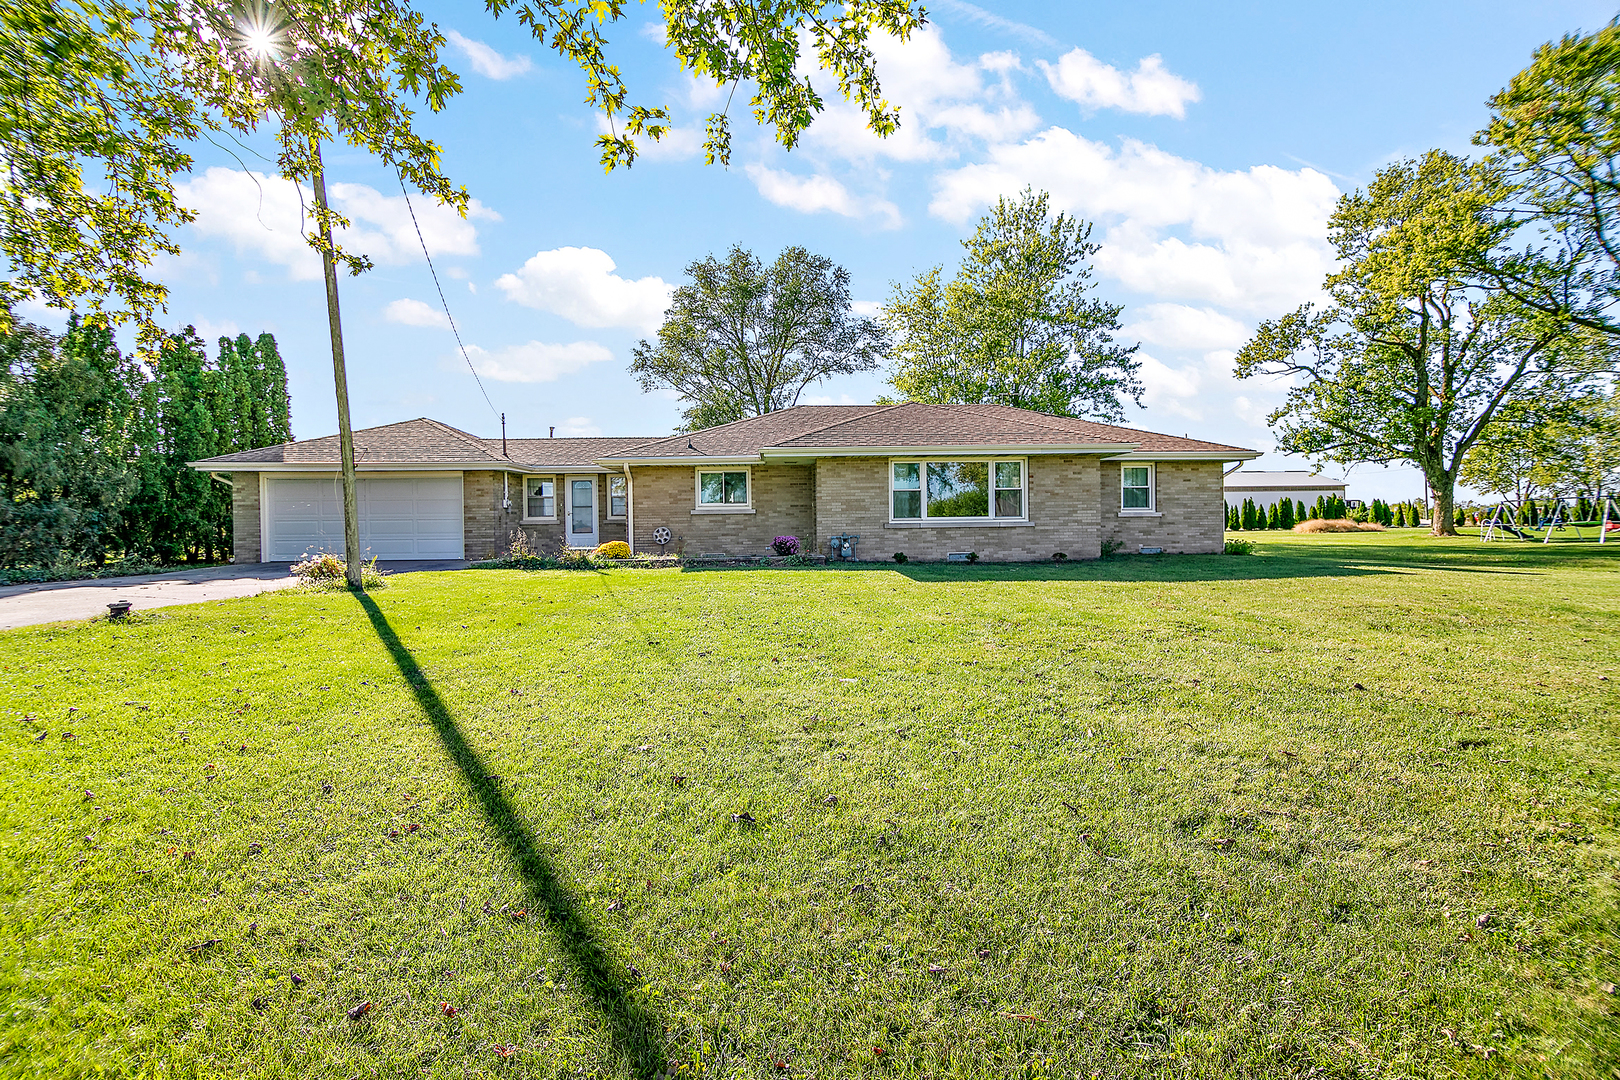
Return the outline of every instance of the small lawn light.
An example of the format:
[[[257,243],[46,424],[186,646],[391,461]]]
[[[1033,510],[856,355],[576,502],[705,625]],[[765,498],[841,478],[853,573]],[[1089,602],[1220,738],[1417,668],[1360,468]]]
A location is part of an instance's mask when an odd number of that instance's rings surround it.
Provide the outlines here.
[[[129,613],[132,607],[132,602],[126,599],[122,599],[111,602],[107,605],[110,619],[120,619]]]

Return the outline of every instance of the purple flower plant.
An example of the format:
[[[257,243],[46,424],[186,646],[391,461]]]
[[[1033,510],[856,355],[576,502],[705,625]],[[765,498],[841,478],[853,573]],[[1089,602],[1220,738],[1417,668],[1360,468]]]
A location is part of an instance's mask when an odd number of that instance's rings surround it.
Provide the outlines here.
[[[800,547],[799,538],[792,536],[777,536],[772,543],[772,547],[776,554],[783,556],[790,556],[798,554]]]

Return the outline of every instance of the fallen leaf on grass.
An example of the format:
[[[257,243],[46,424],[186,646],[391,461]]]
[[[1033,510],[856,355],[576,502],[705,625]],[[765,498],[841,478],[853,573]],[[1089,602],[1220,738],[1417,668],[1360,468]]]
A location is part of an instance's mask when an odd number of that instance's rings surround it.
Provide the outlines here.
[[[871,885],[864,883],[857,883],[851,887],[850,891],[852,895],[858,894],[871,890]]]
[[[749,812],[745,811],[738,813],[733,813],[730,818],[735,822],[745,824],[755,824],[756,820]]]
[[[678,787],[683,785],[687,778],[685,775],[671,775],[671,781],[673,785]]]
[[[391,828],[386,835],[390,838],[399,838],[402,834],[400,830],[396,828]]]
[[[295,973],[289,973],[289,979],[292,986],[296,988],[302,985],[305,980],[299,975]]]
[[[1358,682],[1353,685],[1353,689],[1360,691],[1365,691],[1366,688],[1360,683]]]
[[[326,782],[328,783],[323,783],[321,789],[323,794],[332,794],[334,790],[332,783]]]
[[[247,849],[249,854],[258,854],[262,852],[263,848],[263,844],[258,841],[254,841],[249,844]]]
[[[1012,1013],[1003,1013],[999,1015],[1009,1018],[1029,1022],[1044,1022],[1040,1017],[1028,1014]]]
[[[85,790],[83,794],[84,801],[92,801],[94,798],[94,794],[89,790]]]
[[[1416,861],[1415,859],[1414,866],[1425,869],[1434,866],[1434,859],[1421,859]]]
[[[41,731],[41,733],[32,741],[42,741],[47,738],[49,733],[45,731]]]
[[[930,964],[927,969],[928,973],[932,975],[940,975],[946,972],[947,968],[941,965],[934,964]]]
[[[251,1007],[256,1011],[262,1011],[268,1007],[268,1002],[263,998],[254,998],[251,1003]]]
[[[1612,995],[1616,994],[1616,984],[1612,982],[1603,982],[1598,984],[1598,988],[1601,992]]]
[[[220,943],[221,939],[213,938],[188,946],[186,951],[191,952],[195,952],[212,947],[214,945]]]
[[[352,1021],[358,1021],[374,1009],[374,1004],[368,1000],[358,1004],[347,1011],[347,1018]]]
[[[451,1005],[447,1002],[440,1002],[440,1009],[443,1015],[447,1017],[454,1017],[459,1011],[456,1006]]]
[[[1492,916],[1488,913],[1481,913],[1476,920],[1476,926],[1480,928],[1486,928],[1492,921]]]
[[[622,910],[626,906],[624,900],[616,899],[608,902],[607,909],[609,912]]]
[[[1233,838],[1221,838],[1210,841],[1216,848],[1224,852],[1230,849],[1234,843]]]
[[[413,833],[420,830],[421,826],[417,823],[411,823],[406,825],[405,832],[408,833]]]
[[[494,1053],[503,1058],[509,1058],[517,1051],[518,1047],[510,1044],[495,1043],[492,1047]]]
[[[526,909],[520,908],[510,913],[510,917],[513,921],[520,922],[524,921],[526,918]]]

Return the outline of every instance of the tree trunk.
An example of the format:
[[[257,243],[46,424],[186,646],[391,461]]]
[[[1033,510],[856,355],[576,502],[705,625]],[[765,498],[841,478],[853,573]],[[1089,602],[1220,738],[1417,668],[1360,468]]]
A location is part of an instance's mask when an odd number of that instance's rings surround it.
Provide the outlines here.
[[[1430,484],[1433,506],[1431,513],[1431,536],[1456,536],[1455,517],[1455,500],[1454,481],[1447,477],[1443,482]]]
[[[340,438],[345,537],[345,576],[350,587],[359,589],[362,585],[353,438],[350,420],[336,269],[332,251],[332,236],[328,222],[324,170],[317,140],[312,143],[314,164],[313,183],[315,201],[320,213],[318,224],[323,242],[322,258],[326,292]]]

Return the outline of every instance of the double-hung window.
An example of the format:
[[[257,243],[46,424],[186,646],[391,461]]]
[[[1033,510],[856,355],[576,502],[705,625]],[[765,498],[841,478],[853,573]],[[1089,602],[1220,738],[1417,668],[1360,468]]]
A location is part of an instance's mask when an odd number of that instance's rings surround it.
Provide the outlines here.
[[[525,494],[524,515],[526,519],[555,519],[556,513],[554,478],[548,477],[531,476],[524,479]]]
[[[621,475],[609,475],[608,480],[608,491],[609,501],[608,514],[609,518],[622,518],[627,516],[628,488],[626,476]]]
[[[967,522],[981,520],[1023,520],[1027,517],[1026,494],[1026,462],[1022,459],[1004,460],[940,460],[892,461],[890,478],[891,520],[898,522],[911,521]]]
[[[742,509],[749,506],[749,470],[700,470],[697,475],[697,501],[700,509]]]
[[[1155,509],[1154,486],[1154,467],[1150,464],[1135,465],[1127,464],[1121,466],[1121,512],[1152,513]]]

